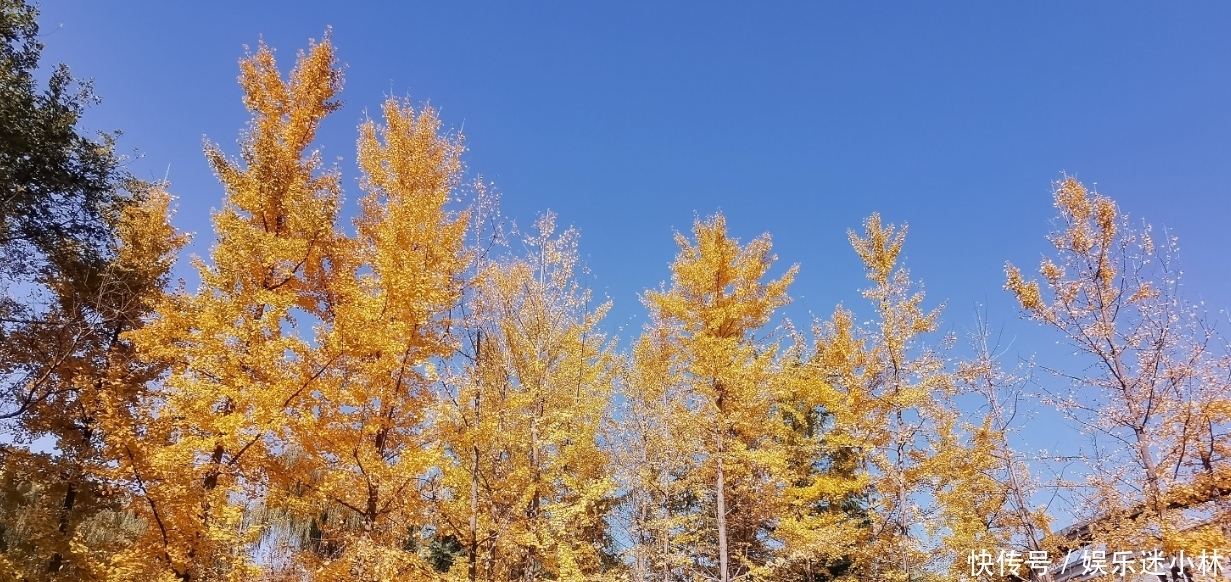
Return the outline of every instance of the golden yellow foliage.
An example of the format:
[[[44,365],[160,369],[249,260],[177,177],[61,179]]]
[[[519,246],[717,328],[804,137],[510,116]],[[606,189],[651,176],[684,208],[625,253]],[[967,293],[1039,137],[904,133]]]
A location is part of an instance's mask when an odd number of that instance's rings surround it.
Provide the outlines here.
[[[195,294],[179,293],[159,305],[157,318],[131,336],[145,358],[170,363],[157,408],[147,410],[140,436],[128,447],[134,479],[145,498],[143,518],[152,525],[144,541],[116,562],[158,563],[162,571],[183,580],[244,577],[259,571],[247,549],[260,538],[259,528],[244,519],[244,507],[261,502],[270,484],[290,479],[276,474],[286,465],[276,460],[294,445],[294,424],[305,417],[307,396],[324,387],[337,357],[316,344],[309,334],[313,318],[328,323],[328,276],[339,244],[334,230],[339,194],[337,173],[319,173],[319,155],[303,156],[322,117],[339,106],[332,98],[342,82],[328,38],[300,56],[288,82],[281,80],[271,50],[263,45],[242,61],[240,82],[253,120],[241,144],[241,162],[227,159],[215,145],[205,150],[226,191],[223,209],[213,216],[217,238],[210,265],[196,261],[202,284]]]
[[[53,439],[56,449],[40,451],[4,446],[0,471],[0,491],[5,501],[0,506],[0,539],[5,550],[0,562],[0,577],[33,581],[54,579],[109,580],[109,556],[133,541],[143,527],[126,506],[127,499],[114,493],[115,471],[124,454],[119,446],[131,429],[133,413],[148,402],[148,384],[163,370],[158,364],[140,361],[125,334],[142,326],[153,305],[159,301],[174,255],[187,240],[168,225],[170,197],[160,186],[132,181],[128,186],[132,199],[105,215],[111,237],[106,258],[100,265],[69,254],[58,256],[53,267],[45,271],[42,282],[54,297],[46,313],[5,335],[6,349],[20,350],[37,373],[29,376],[23,389],[32,398],[16,417],[18,440]]]
[[[1111,199],[1090,191],[1070,176],[1055,184],[1054,197],[1061,227],[1050,236],[1057,256],[1044,258],[1040,271],[1046,284],[1024,280],[1017,268],[1008,264],[1006,288],[1015,294],[1026,314],[1061,333],[1068,343],[1092,361],[1092,372],[1072,379],[1072,391],[1055,399],[1059,409],[1094,435],[1093,450],[1087,455],[1089,482],[1067,488],[1076,502],[1085,508],[1085,542],[1105,543],[1109,547],[1197,551],[1226,545],[1226,532],[1201,525],[1227,519],[1226,510],[1210,503],[1231,491],[1226,485],[1228,435],[1218,427],[1226,427],[1227,361],[1212,354],[1213,332],[1195,308],[1184,302],[1179,293],[1179,279],[1173,265],[1174,240],[1155,246],[1148,226],[1133,229]]]
[[[942,524],[936,504],[944,505],[946,489],[956,477],[954,461],[967,455],[955,430],[955,413],[950,398],[953,392],[952,380],[935,348],[922,342],[921,335],[935,331],[940,310],[923,311],[923,292],[912,291],[909,274],[897,264],[905,238],[905,229],[883,224],[876,213],[865,221],[863,236],[850,231],[850,241],[865,265],[865,275],[873,285],[863,292],[872,303],[878,317],[870,329],[853,331],[849,315],[839,308],[829,329],[830,345],[816,349],[819,363],[835,366],[824,371],[844,399],[842,430],[859,452],[860,469],[867,474],[868,486],[864,503],[868,524],[859,534],[860,543],[853,556],[858,577],[866,580],[909,580],[934,572],[948,557],[934,538]]]
[[[325,291],[329,328],[322,327],[317,340],[331,368],[306,395],[293,425],[294,473],[278,485],[281,491],[294,492],[286,509],[309,527],[307,546],[294,555],[305,572],[337,581],[431,576],[432,569],[420,556],[404,551],[404,544],[414,543],[428,522],[428,482],[441,463],[440,451],[431,438],[429,412],[437,403],[431,362],[449,354],[454,348],[452,315],[462,296],[462,272],[468,258],[463,243],[468,214],[448,210],[461,170],[461,139],[439,134],[440,122],[430,106],[417,113],[408,105],[390,99],[384,106],[385,126],[366,121],[360,128],[358,161],[364,173],[356,238],[339,241]]]
[[[457,564],[449,571],[451,579],[490,580],[598,580],[614,558],[603,542],[613,485],[605,453],[599,449],[599,435],[615,373],[613,347],[596,328],[610,304],[591,305],[591,292],[579,285],[575,230],[555,236],[554,215],[546,214],[535,225],[534,232],[526,237],[527,257],[487,262],[480,266],[468,306],[473,319],[467,324],[473,353],[451,376],[451,398],[442,411],[442,443],[451,462],[444,467],[441,525],[468,550],[468,564]]]
[[[1009,264],[1006,285],[1029,316],[1058,331],[1094,364],[1055,405],[1096,434],[1086,485],[1058,484],[1089,513],[1085,527],[1049,537],[1049,514],[1028,504],[1036,484],[1005,436],[1012,423],[1005,402],[1021,379],[1000,369],[981,319],[973,358],[949,364],[950,338],[935,338],[941,309],[930,309],[901,262],[906,231],[872,216],[848,238],[864,266],[874,317],[864,324],[842,305],[808,334],[777,318],[798,267],[770,276],[776,261],[768,234],[740,244],[720,214],[694,223],[691,236],[678,232],[670,283],[643,295],[651,320],[625,354],[600,327],[611,302],[597,302],[587,287],[573,228],[559,233],[549,212],[520,238],[523,251],[502,253],[503,229],[485,230],[496,215],[483,182],[463,183],[463,136],[443,130],[436,110],[393,98],[358,128],[359,200],[352,230],[340,224],[342,179],[312,149],[321,119],[340,108],[341,70],[328,37],[302,52],[285,78],[265,44],[239,62],[243,102],[252,116],[235,159],[211,143],[205,153],[224,188],[209,258],[194,260],[200,287],[165,292],[169,272],[186,239],[169,224],[171,199],[161,185],[131,184],[132,200],[106,215],[112,240],[98,264],[57,255],[38,281],[51,297],[44,312],[20,313],[0,302],[0,368],[12,390],[1,414],[15,440],[0,447],[0,578],[21,580],[292,581],[560,581],[807,580],[930,581],[962,578],[967,553],[990,548],[1054,549],[1087,543],[1191,553],[1228,545],[1230,360],[1212,352],[1218,336],[1180,296],[1168,241],[1131,227],[1114,202],[1067,177],[1054,190],[1061,225],[1034,281]],[[954,403],[959,394],[982,399],[986,413],[962,419]],[[29,444],[50,438],[55,450],[38,452]]]
[[[789,302],[786,290],[798,268],[790,267],[779,280],[763,281],[775,260],[768,236],[761,236],[743,246],[728,236],[725,219],[720,215],[695,223],[692,242],[680,233],[675,237],[680,250],[673,264],[671,287],[644,295],[652,320],[639,346],[635,365],[650,367],[640,374],[641,382],[655,383],[651,370],[666,370],[665,377],[679,383],[664,390],[644,386],[636,389],[646,397],[669,393],[679,405],[647,403],[646,414],[670,414],[653,420],[669,435],[681,435],[678,439],[658,439],[658,446],[645,452],[650,481],[660,481],[654,502],[660,505],[655,523],[646,522],[646,533],[658,537],[648,549],[664,548],[650,563],[686,577],[706,576],[724,582],[766,566],[769,551],[764,538],[774,519],[776,478],[784,463],[776,442],[785,425],[772,420],[774,381],[778,358],[777,345],[755,336],[769,322],[775,310]],[[664,455],[670,460],[658,468],[648,455]]]

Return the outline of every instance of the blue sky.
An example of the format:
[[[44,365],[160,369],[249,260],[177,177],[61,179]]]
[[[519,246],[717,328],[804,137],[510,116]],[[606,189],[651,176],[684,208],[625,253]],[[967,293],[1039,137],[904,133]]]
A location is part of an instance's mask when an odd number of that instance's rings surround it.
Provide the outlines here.
[[[236,153],[235,140],[246,119],[235,80],[243,47],[264,38],[288,68],[295,52],[331,25],[339,56],[346,65],[345,108],[326,121],[320,139],[327,160],[339,158],[349,201],[357,197],[354,166],[355,126],[389,94],[432,102],[448,125],[465,130],[468,169],[497,183],[505,214],[525,226],[547,208],[578,229],[595,290],[616,302],[608,327],[630,339],[645,319],[636,294],[669,278],[673,229],[688,230],[694,217],[723,210],[734,233],[745,240],[770,231],[782,266],[800,263],[790,316],[828,315],[839,301],[870,318],[858,292],[864,279],[845,233],[873,211],[910,228],[905,257],[914,277],[924,280],[932,306],[946,300],[945,329],[959,333],[974,323],[974,303],[987,303],[990,321],[1013,339],[1013,355],[1056,358],[1055,337],[1017,319],[1017,308],[1002,287],[1006,259],[1031,270],[1048,246],[1051,183],[1065,171],[1117,200],[1125,211],[1178,235],[1189,295],[1217,310],[1231,306],[1231,263],[1224,256],[1231,195],[1231,3],[1056,2],[632,3],[96,2],[47,0],[41,8],[46,62],[66,61],[77,76],[92,78],[104,101],[88,113],[90,128],[124,130],[123,147],[142,155],[129,166],[138,176],[160,180],[167,172],[179,202],[178,227],[198,234],[192,251],[205,256],[211,239],[208,217],[223,193],[201,154],[202,135]]]

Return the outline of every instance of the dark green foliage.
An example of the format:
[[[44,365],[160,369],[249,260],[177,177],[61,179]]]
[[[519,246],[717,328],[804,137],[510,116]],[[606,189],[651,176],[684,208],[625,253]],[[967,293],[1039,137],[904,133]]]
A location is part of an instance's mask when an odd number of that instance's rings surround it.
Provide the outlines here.
[[[81,134],[76,126],[86,106],[96,101],[89,83],[76,82],[62,63],[53,70],[44,90],[40,88],[34,77],[43,45],[38,41],[37,9],[21,0],[0,0],[0,274],[11,275],[39,267],[39,258],[69,252],[97,258],[103,251],[109,233],[103,217],[109,209],[126,201],[123,189],[116,187],[125,178],[114,154],[114,135],[101,134],[94,140]]]
[[[449,571],[457,560],[467,555],[466,549],[455,535],[447,534],[441,534],[436,529],[416,526],[410,526],[407,535],[402,544],[402,551],[421,554],[436,572],[445,573]],[[423,552],[425,543],[427,551]]]
[[[312,552],[323,559],[327,560],[331,560],[335,559],[341,555],[343,550],[342,546],[335,540],[331,540],[321,527],[329,524],[329,512],[322,512],[319,519],[312,519],[309,528],[307,536],[307,548]]]
[[[464,547],[456,537],[451,535],[433,536],[428,549],[428,560],[435,571],[443,573],[448,572],[458,558],[465,555]]]

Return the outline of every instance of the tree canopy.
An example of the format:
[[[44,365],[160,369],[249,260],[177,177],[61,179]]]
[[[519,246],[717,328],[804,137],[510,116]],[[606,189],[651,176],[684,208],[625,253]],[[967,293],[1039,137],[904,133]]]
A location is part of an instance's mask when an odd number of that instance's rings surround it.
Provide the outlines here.
[[[194,260],[199,287],[169,286],[169,275],[187,238],[172,226],[169,186],[126,179],[106,135],[91,141],[76,126],[91,93],[59,67],[41,93],[33,79],[39,52],[34,8],[1,0],[5,39],[0,176],[6,278],[26,277],[46,292],[39,304],[6,299],[0,346],[5,442],[0,449],[0,577],[7,580],[528,581],[895,581],[1052,579],[1044,563],[1078,547],[1158,551],[1158,557],[1227,550],[1231,536],[1231,361],[1207,321],[1179,294],[1170,241],[1131,225],[1113,201],[1066,177],[1054,189],[1059,225],[1036,281],[1009,264],[1006,285],[1024,311],[1074,346],[1090,366],[1063,378],[1073,390],[1051,403],[1098,436],[1082,483],[1043,480],[1004,435],[1013,426],[1008,403],[1021,397],[1019,376],[1002,369],[982,327],[969,356],[939,332],[943,306],[931,306],[902,261],[907,229],[872,215],[847,238],[865,267],[867,307],[841,306],[802,329],[781,316],[800,265],[780,266],[767,233],[741,243],[722,214],[696,219],[691,233],[677,233],[670,280],[642,295],[649,321],[626,350],[602,326],[610,305],[587,288],[578,232],[545,213],[527,230],[501,222],[492,186],[464,172],[464,135],[447,129],[436,108],[393,97],[357,128],[358,212],[345,220],[341,169],[325,166],[316,147],[320,122],[341,107],[342,69],[329,33],[298,54],[287,74],[264,43],[241,60],[239,81],[250,120],[233,155],[211,141],[204,152],[221,185],[209,257]],[[1032,495],[1046,486],[1081,501],[1081,526],[1058,532]],[[1109,470],[1111,459],[1136,470]]]
[[[36,255],[48,256],[67,252],[100,256],[104,251],[108,228],[105,217],[128,199],[122,187],[125,175],[114,153],[115,134],[86,135],[78,125],[85,108],[97,100],[89,83],[75,80],[64,63],[53,67],[44,88],[35,79],[43,46],[38,37],[37,9],[21,0],[4,0],[0,2],[0,254],[0,264],[6,272],[27,270],[37,264]]]

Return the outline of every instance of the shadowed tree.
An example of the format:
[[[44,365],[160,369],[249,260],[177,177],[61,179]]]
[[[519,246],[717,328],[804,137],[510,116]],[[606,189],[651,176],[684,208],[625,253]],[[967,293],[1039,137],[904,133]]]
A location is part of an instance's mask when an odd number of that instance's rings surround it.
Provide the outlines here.
[[[72,252],[95,262],[104,260],[111,234],[105,215],[128,201],[127,192],[121,187],[125,177],[113,152],[114,135],[104,133],[91,140],[76,126],[87,105],[96,101],[89,84],[75,81],[63,63],[52,70],[45,88],[40,88],[34,77],[43,45],[38,39],[37,9],[19,0],[0,0],[0,277],[37,270],[45,257]]]
[[[116,469],[124,455],[123,444],[149,395],[148,385],[166,369],[160,363],[140,360],[126,333],[141,328],[160,299],[175,254],[186,240],[168,224],[169,196],[159,188],[133,184],[137,203],[125,205],[119,213],[105,217],[115,237],[102,262],[73,260],[76,255],[64,255],[38,279],[53,293],[53,300],[42,316],[7,331],[0,346],[6,362],[20,361],[29,374],[23,375],[26,393],[40,394],[21,415],[10,420],[9,433],[16,443],[4,448],[2,476],[0,569],[32,582],[45,579],[100,580],[108,578],[106,560],[138,535],[143,527],[130,510],[134,500],[127,495]],[[35,450],[28,445],[38,439],[56,443],[53,450]]]

